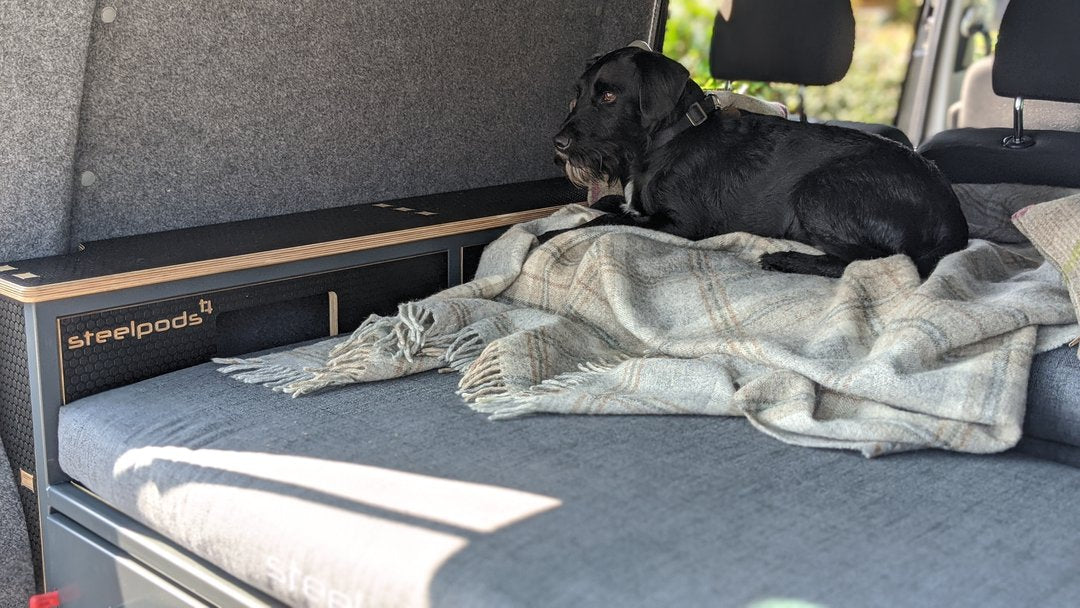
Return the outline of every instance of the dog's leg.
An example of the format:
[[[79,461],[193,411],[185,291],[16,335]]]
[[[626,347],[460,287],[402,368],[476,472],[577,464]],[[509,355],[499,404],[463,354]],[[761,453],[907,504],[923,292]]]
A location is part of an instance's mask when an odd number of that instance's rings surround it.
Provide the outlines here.
[[[614,194],[602,197],[591,206],[591,209],[611,214],[620,214],[624,212],[623,207],[625,203],[625,198],[621,195]]]
[[[797,221],[795,234],[788,237],[811,245],[822,251],[824,255],[783,252],[763,255],[759,261],[764,269],[793,273],[812,274],[836,278],[840,277],[850,261],[885,257],[894,253],[903,236],[892,223],[876,221],[877,215],[867,208],[866,201],[877,194],[871,186],[862,191],[851,185],[863,183],[879,186],[865,160],[860,158],[806,173],[797,183],[789,198]]]
[[[796,252],[777,252],[763,255],[758,259],[762,269],[789,273],[810,274],[836,278],[841,277],[848,263],[841,258],[830,255],[815,255]]]

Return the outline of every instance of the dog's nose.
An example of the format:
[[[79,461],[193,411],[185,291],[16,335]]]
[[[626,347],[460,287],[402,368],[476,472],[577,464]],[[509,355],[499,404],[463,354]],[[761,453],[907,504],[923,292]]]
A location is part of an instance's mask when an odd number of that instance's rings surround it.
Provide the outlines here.
[[[555,147],[559,150],[565,150],[571,145],[572,139],[567,135],[559,133],[554,139],[554,143]]]

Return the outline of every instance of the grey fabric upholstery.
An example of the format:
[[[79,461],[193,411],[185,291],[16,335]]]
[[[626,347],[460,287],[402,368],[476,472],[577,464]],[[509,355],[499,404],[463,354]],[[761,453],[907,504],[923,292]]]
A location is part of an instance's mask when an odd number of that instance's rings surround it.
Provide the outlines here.
[[[81,241],[557,176],[550,141],[566,111],[570,86],[589,56],[647,36],[654,3],[627,0],[534,2],[523,0],[376,1],[334,0],[319,2],[226,0],[115,0],[115,21],[94,20],[79,133],[77,173],[94,172],[96,183],[76,189],[72,245]]]
[[[267,563],[294,564],[296,573],[322,572],[326,588],[360,590],[369,605],[429,602],[434,606],[731,605],[772,598],[795,598],[832,606],[970,606],[1067,605],[1080,594],[1077,512],[1080,507],[1080,470],[1014,453],[986,457],[922,451],[869,461],[851,453],[788,447],[755,431],[740,419],[666,416],[618,417],[544,416],[494,423],[464,407],[453,393],[457,376],[430,373],[388,382],[356,386],[295,400],[230,380],[206,364],[84,399],[63,408],[60,421],[60,466],[112,504],[238,576],[294,604],[304,602]],[[510,489],[559,503],[480,532],[452,522],[459,500],[431,498],[406,509],[386,505],[399,475],[422,475],[424,480],[461,480],[499,492]],[[360,483],[356,477],[377,474],[383,483]]]
[[[69,225],[68,218],[73,182],[72,167],[91,11],[94,3],[89,0],[8,0],[3,4],[0,22],[0,234],[0,260],[20,259],[61,253],[66,249]]]
[[[10,468],[8,459],[2,445],[0,445],[0,471],[4,472],[0,477],[0,606],[24,606],[35,589],[35,582],[25,518],[18,497],[14,478],[6,473]]]
[[[280,0],[168,1],[10,0],[0,23],[0,146],[0,261],[63,253],[89,240],[557,176],[549,142],[564,114],[571,83],[592,55],[650,35],[658,3],[627,0],[592,2],[343,0],[309,3]],[[116,11],[108,22],[101,16],[105,7]],[[93,174],[92,183],[83,186],[83,173]]]
[[[1021,439],[1017,446],[1017,451],[1043,459],[1054,461],[1074,467],[1080,468],[1080,447],[1039,439],[1027,436]]]
[[[1080,193],[1080,188],[1067,188],[1019,184],[1000,183],[986,184],[960,183],[953,182],[953,188],[960,202],[963,213],[969,227],[969,238],[983,239],[1001,243],[1024,243],[1029,241],[1011,221],[1012,216],[1021,209],[1030,205],[1053,200]]]
[[[1075,348],[1062,347],[1037,355],[1033,361],[1028,390],[1028,408],[1025,420],[1025,435],[1080,448],[1080,362]]]

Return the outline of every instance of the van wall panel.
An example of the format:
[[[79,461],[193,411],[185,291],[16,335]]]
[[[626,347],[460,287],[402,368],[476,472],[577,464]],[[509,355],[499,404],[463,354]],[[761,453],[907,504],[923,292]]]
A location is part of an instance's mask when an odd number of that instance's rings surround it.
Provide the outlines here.
[[[3,0],[0,4],[0,261],[65,253],[68,242],[68,218],[73,182],[72,172],[78,114],[93,4],[90,0]]]
[[[110,23],[93,22],[75,173],[92,172],[97,181],[75,191],[73,242],[558,176],[549,142],[565,114],[571,83],[591,55],[648,35],[653,2],[533,2],[529,0],[357,1],[209,0],[113,0],[117,18]]]

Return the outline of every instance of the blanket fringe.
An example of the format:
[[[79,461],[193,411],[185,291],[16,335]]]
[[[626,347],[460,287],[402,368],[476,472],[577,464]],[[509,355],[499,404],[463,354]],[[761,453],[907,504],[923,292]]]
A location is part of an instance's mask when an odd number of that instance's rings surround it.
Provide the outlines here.
[[[409,302],[399,306],[398,315],[393,317],[369,316],[350,338],[338,345],[331,352],[326,368],[361,365],[369,359],[374,352],[383,352],[412,363],[416,356],[441,356],[453,336],[431,336],[430,331],[434,325],[433,312],[418,302]]]
[[[345,369],[322,368],[318,369],[308,368],[305,377],[297,379],[289,383],[282,384],[277,390],[287,394],[294,398],[320,391],[328,388],[356,383],[364,381],[363,375],[366,370],[366,365]]]
[[[284,387],[291,383],[306,380],[312,376],[312,372],[304,369],[298,369],[268,364],[262,358],[245,359],[214,358],[213,363],[225,365],[225,367],[219,368],[218,371],[244,383],[261,385],[277,392],[284,392]]]
[[[445,349],[444,358],[448,368],[461,373],[476,361],[487,345],[482,336],[472,330],[466,329],[458,333],[451,344]]]
[[[519,392],[509,392],[504,386],[502,391],[479,395],[468,403],[469,407],[475,411],[488,414],[489,420],[505,420],[555,410],[543,407],[542,400],[570,391],[598,375],[605,374],[632,357],[625,355],[621,355],[613,359],[595,362],[587,362],[578,365],[578,371],[564,373],[543,381],[539,384]]]
[[[502,350],[496,342],[489,348],[485,348],[479,356],[468,367],[464,369],[457,393],[467,402],[471,402],[479,398],[484,397],[505,394],[508,390],[500,365]]]

